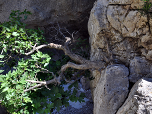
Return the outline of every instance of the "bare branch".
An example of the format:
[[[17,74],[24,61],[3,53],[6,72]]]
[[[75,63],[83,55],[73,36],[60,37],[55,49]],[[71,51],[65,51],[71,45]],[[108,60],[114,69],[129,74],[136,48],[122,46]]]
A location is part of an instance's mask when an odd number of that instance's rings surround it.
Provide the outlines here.
[[[62,72],[64,72],[67,68],[71,67],[72,68],[83,70],[85,70],[95,68],[97,70],[102,69],[105,67],[102,67],[106,65],[102,62],[97,62],[89,61],[88,63],[80,64],[80,65],[70,62],[69,62],[66,64],[62,66],[61,71]]]
[[[54,48],[57,49],[62,50],[66,53],[64,54],[67,55],[73,60],[81,64],[84,64],[80,67],[76,67],[75,65],[70,65],[76,68],[77,69],[87,69],[94,68],[98,69],[102,67],[100,66],[105,66],[105,63],[102,61],[96,61],[98,62],[88,60],[84,58],[79,55],[73,53],[69,50],[68,45],[71,39],[68,37],[66,37],[66,41],[64,45],[66,46],[64,46],[57,44],[51,43],[47,45],[45,45],[47,44],[36,47],[31,51],[25,54],[28,55],[32,53],[36,50],[40,49],[44,47]]]
[[[35,51],[48,46],[49,45],[43,44],[45,45],[41,45],[37,47],[33,47],[33,50],[29,51],[31,52],[25,53],[25,55],[29,55],[33,53],[35,52],[33,51]]]
[[[71,84],[71,81],[69,81],[64,77],[63,73],[66,69],[70,67],[76,69],[85,70],[90,69],[88,70],[93,69],[98,70],[100,71],[105,68],[106,64],[105,62],[101,61],[91,61],[84,58],[79,55],[77,55],[71,52],[69,48],[68,47],[69,42],[70,44],[71,39],[68,37],[64,37],[66,38],[66,42],[65,42],[64,46],[58,44],[50,43],[47,45],[45,44],[37,47],[33,47],[33,50],[25,54],[27,55],[31,54],[36,50],[38,50],[45,47],[54,48],[59,50],[63,50],[65,54],[66,55],[67,55],[73,60],[78,63],[79,63],[81,64],[77,64],[70,62],[66,63],[68,64],[63,65],[61,69],[59,75],[60,73],[59,77],[56,77],[53,73],[48,71],[49,70],[43,69],[42,69],[43,71],[41,72],[46,72],[51,73],[54,77],[54,79],[47,81],[39,81],[27,80],[28,82],[35,83],[39,83],[35,86],[31,87],[28,89],[24,90],[24,92],[27,92],[36,88],[43,86],[47,87],[48,84],[61,84],[61,80],[63,79],[67,82],[69,83],[70,82]]]
[[[84,70],[92,68],[87,64],[84,64],[78,65],[71,62],[66,63],[68,64],[62,66],[61,71],[64,72],[67,68],[71,67],[72,68]]]
[[[39,87],[43,86],[45,84],[39,84],[37,85],[32,87],[28,89],[24,90],[24,92],[27,92]]]
[[[44,84],[45,86],[46,82],[45,81],[41,81],[29,80],[25,80],[32,83],[37,83]]]
[[[24,92],[27,92],[39,87],[44,86],[48,87],[45,85],[54,84],[55,83],[60,84],[61,82],[59,81],[63,78],[60,76],[58,77],[48,81],[40,81],[28,80],[26,81],[33,83],[40,83],[36,85],[32,87],[31,87],[28,89],[24,90]]]

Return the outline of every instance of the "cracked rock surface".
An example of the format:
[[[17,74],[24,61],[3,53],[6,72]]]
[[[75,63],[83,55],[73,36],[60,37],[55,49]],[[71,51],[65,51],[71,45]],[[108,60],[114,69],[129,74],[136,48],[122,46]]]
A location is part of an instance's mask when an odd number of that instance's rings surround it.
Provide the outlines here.
[[[125,101],[127,97],[127,91],[128,93],[134,84],[139,82],[136,82],[142,78],[147,77],[151,78],[150,74],[152,70],[152,29],[152,19],[147,15],[142,15],[139,9],[143,8],[145,2],[141,0],[97,0],[94,5],[91,11],[89,20],[88,24],[88,28],[90,39],[89,38],[91,48],[90,59],[93,61],[102,61],[107,62],[106,58],[107,59],[111,60],[111,54],[112,56],[112,63],[107,63],[108,65],[113,64],[113,65],[117,64],[121,65],[119,67],[123,69],[122,64],[127,68],[129,73],[127,77],[129,79],[125,83],[129,83],[129,86],[126,85],[125,94],[126,96],[122,98],[116,99],[112,102],[107,101],[108,98],[112,98],[115,96],[112,94],[105,94],[104,88],[107,84],[111,83],[113,84],[117,83],[120,85],[111,86],[111,93],[115,93],[114,91],[120,88],[124,82],[120,79],[121,80],[115,80],[115,79],[118,75],[115,74],[116,70],[112,73],[108,74],[104,74],[109,69],[104,69],[103,71],[95,70],[91,72],[92,76],[96,78],[90,82],[90,87],[92,92],[92,96],[94,100],[94,114],[116,114],[120,107]],[[121,113],[118,114],[148,114],[152,113],[150,108],[146,107],[147,105],[145,104],[135,103],[136,107],[145,107],[146,113],[140,112],[142,109],[137,110],[137,108],[130,109],[128,104],[127,103],[125,107],[121,108]],[[134,88],[134,91],[138,91],[138,88]],[[122,94],[116,93],[117,97]],[[149,89],[145,87],[145,91],[148,91]],[[116,81],[112,82],[108,82],[114,80]],[[128,111],[132,109],[131,113]],[[114,101],[116,100],[117,106]],[[143,100],[145,102],[149,100]],[[152,83],[150,80],[149,84]],[[152,0],[149,0],[150,3]],[[138,102],[138,98],[137,101]]]
[[[145,78],[141,79],[135,83],[135,84],[131,90],[131,91],[127,99],[123,105],[121,107],[116,114],[136,114],[134,113],[139,114],[151,114],[152,112],[152,78]]]

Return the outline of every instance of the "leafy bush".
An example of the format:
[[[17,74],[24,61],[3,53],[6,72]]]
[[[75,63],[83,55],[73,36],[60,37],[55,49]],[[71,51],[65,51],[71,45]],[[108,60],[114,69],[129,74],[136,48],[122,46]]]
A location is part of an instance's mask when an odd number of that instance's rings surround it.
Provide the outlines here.
[[[54,61],[50,59],[52,54],[44,53],[38,50],[30,55],[31,56],[25,54],[35,47],[35,45],[39,45],[45,43],[45,39],[43,36],[43,31],[34,29],[27,29],[25,24],[21,21],[25,20],[30,12],[26,10],[22,12],[18,11],[12,11],[9,17],[10,21],[0,24],[0,62],[1,67],[0,74],[0,98],[1,104],[5,106],[8,112],[14,114],[30,114],[38,112],[40,114],[52,112],[55,108],[59,111],[61,105],[68,106],[69,104],[69,100],[74,101],[78,101],[82,102],[84,97],[83,93],[77,97],[78,84],[76,80],[69,88],[74,87],[76,88],[72,91],[70,90],[64,91],[63,85],[65,82],[63,79],[60,85],[55,84],[51,84],[39,87],[29,90],[28,89],[35,86],[40,84],[33,83],[30,81],[46,81],[50,80],[54,78],[54,76],[58,74],[57,72],[61,67],[64,64],[70,59],[64,55],[62,60]],[[24,19],[21,18],[24,17]]]

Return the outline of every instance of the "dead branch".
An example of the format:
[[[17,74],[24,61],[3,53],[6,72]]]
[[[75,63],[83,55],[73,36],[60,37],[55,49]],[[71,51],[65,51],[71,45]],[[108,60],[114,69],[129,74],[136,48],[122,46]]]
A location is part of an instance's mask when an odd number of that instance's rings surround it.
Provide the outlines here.
[[[42,45],[37,47],[33,47],[33,48],[34,49],[29,52],[24,54],[28,55],[32,54],[35,51],[45,47],[54,48],[59,50],[63,50],[65,54],[66,55],[67,55],[73,60],[78,63],[80,64],[71,63],[73,62],[68,62],[67,64],[63,65],[60,71],[59,77],[54,76],[54,79],[47,81],[37,81],[27,80],[28,82],[35,83],[40,83],[35,86],[31,87],[28,89],[24,90],[24,92],[28,92],[29,91],[42,86],[47,86],[49,84],[60,84],[62,79],[67,80],[64,76],[63,73],[66,69],[70,67],[76,69],[85,70],[89,69],[89,70],[93,69],[95,70],[99,70],[99,71],[105,68],[106,64],[105,62],[101,61],[94,61],[88,60],[84,58],[79,55],[72,53],[68,47],[69,42],[70,44],[71,39],[68,37],[64,37],[66,38],[66,42],[65,42],[64,46],[57,44],[51,43]],[[67,82],[69,82],[68,80]]]
[[[46,86],[50,84],[56,84],[54,83],[60,84],[61,82],[60,83],[61,77],[61,76],[58,77],[48,81],[39,81],[29,80],[25,80],[32,83],[40,83],[36,85],[32,87],[31,87],[28,89],[24,90],[24,92],[27,92],[39,87],[44,86]]]
[[[33,51],[35,51],[48,46],[49,45],[43,44],[45,45],[41,45],[37,47],[33,46],[33,50],[32,50],[29,52],[24,54],[28,56],[29,55],[33,53],[35,52]]]

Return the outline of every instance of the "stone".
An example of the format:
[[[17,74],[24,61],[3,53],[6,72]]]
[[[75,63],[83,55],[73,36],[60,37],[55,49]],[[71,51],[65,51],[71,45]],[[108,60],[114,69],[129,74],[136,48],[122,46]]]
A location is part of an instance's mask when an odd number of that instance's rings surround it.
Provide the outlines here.
[[[130,62],[130,59],[134,57],[135,55],[136,57],[136,53],[132,50],[135,50],[137,47],[137,43],[131,39],[124,39],[124,40],[118,43],[114,43],[116,44],[112,46],[112,53],[117,56],[114,56],[114,58],[119,60],[123,63],[126,63],[127,66]]]
[[[152,72],[152,65],[148,60],[147,61],[145,57],[133,57],[135,58],[130,61],[129,71],[130,69],[129,81],[134,83],[137,82],[137,81],[151,72]]]
[[[150,29],[151,34],[152,32],[152,18],[150,18],[149,21]]]
[[[136,11],[129,11],[123,22],[123,24],[121,25],[122,31],[122,33],[123,37],[127,37],[140,38],[138,37],[142,34],[146,34],[149,30],[149,28],[147,24],[148,21],[146,15],[144,15],[142,16],[140,12]]]
[[[152,50],[147,50],[144,48],[145,49],[141,49],[142,55],[143,55],[147,58],[145,59],[152,60]]]
[[[97,85],[95,90],[94,91],[94,114],[114,114],[123,103],[124,102],[126,97],[127,97],[129,84],[128,77],[129,73],[128,68],[123,65],[118,64],[114,64],[107,67],[101,75],[100,79]]]
[[[82,85],[82,88],[86,90],[90,89],[90,82],[89,78],[82,76],[82,79],[81,77],[80,81]]]
[[[142,9],[144,6],[144,0],[132,0],[131,7],[133,9]],[[149,3],[152,2],[152,0],[149,0]]]
[[[95,90],[98,83],[100,79],[101,75],[99,71],[97,70],[95,70],[92,72],[91,73],[92,78],[94,75],[94,79],[90,81],[90,87],[92,94],[92,100],[94,97],[94,90]]]
[[[151,114],[152,112],[152,78],[143,78],[136,82],[134,86],[132,87],[131,92],[130,92],[128,97],[125,102],[119,109],[116,114]]]
[[[141,39],[141,40],[140,44],[141,42],[140,46],[141,45],[146,49],[152,49],[152,38],[150,33],[146,33],[148,34],[142,36]]]
[[[112,27],[117,30],[121,33],[122,32],[122,28],[120,27],[123,25],[121,25],[128,11],[130,6],[128,5],[124,6],[114,5],[109,5],[107,9],[107,18]]]
[[[88,15],[92,7],[95,0],[56,0],[20,0],[22,1],[14,0],[13,1],[7,0],[1,0],[0,3],[0,22],[8,21],[9,15],[11,12],[11,10],[18,10],[23,11],[26,9],[32,12],[32,15],[29,16],[26,22],[28,24],[32,26],[42,26],[59,22],[66,22],[79,20],[79,22],[83,21]]]
[[[131,8],[134,9],[140,9],[144,7],[144,1],[142,0],[131,0],[134,2],[131,4]]]
[[[122,4],[127,4],[125,5],[130,4],[134,1],[130,0],[109,0],[109,4],[117,4],[115,5]]]

